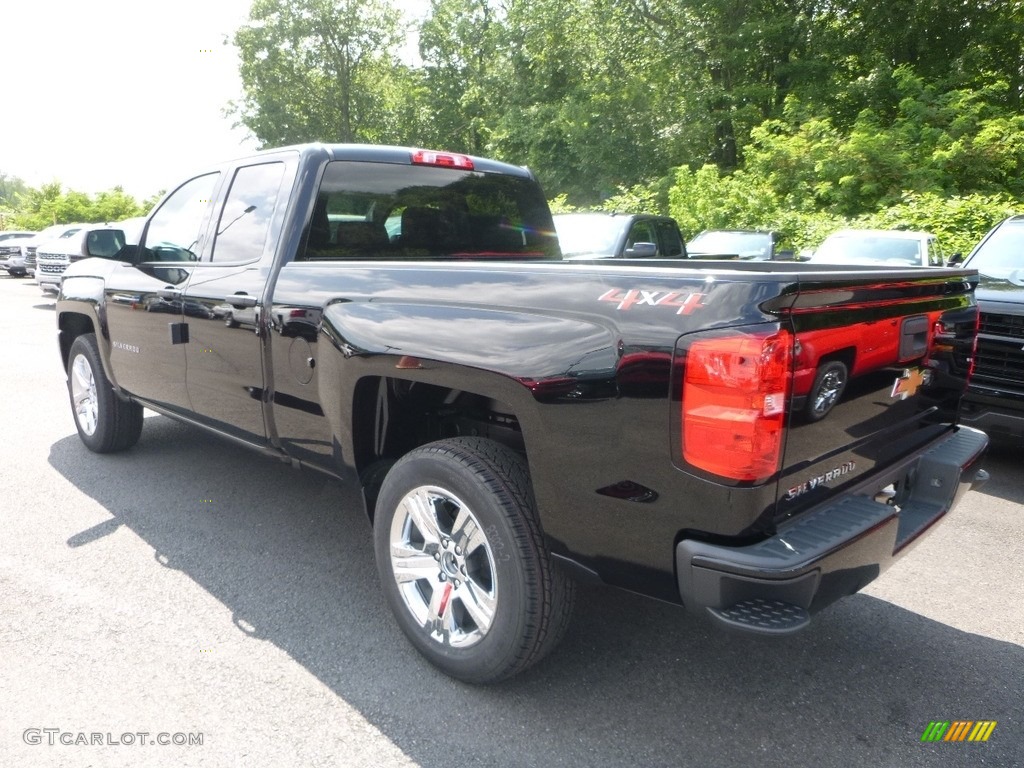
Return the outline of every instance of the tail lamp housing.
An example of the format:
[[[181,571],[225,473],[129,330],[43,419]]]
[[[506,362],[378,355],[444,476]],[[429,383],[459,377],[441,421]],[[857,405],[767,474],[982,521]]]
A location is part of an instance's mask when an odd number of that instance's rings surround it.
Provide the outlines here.
[[[787,405],[791,391],[794,336],[788,330],[742,331],[734,329],[727,333],[699,334],[684,341],[680,417],[681,451],[684,464],[727,480],[755,484],[765,482],[778,472],[782,462]]]

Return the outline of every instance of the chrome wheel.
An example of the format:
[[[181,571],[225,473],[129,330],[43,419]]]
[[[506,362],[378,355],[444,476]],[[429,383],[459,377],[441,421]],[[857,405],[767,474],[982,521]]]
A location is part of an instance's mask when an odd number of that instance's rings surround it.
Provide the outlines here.
[[[96,384],[91,365],[84,355],[77,355],[72,363],[71,378],[71,392],[74,411],[79,425],[84,433],[91,436],[95,433],[98,421],[98,405]]]
[[[818,390],[814,405],[815,410],[819,412],[824,412],[830,409],[835,403],[844,386],[845,382],[841,374],[836,371],[829,371],[823,379],[821,385]]]
[[[437,643],[453,648],[469,648],[486,636],[494,621],[498,592],[494,556],[490,545],[475,515],[460,499],[450,492],[435,486],[419,486],[408,492],[400,501],[390,527],[390,557],[391,569],[402,601],[417,624]]]
[[[94,333],[87,333],[75,337],[68,353],[68,365],[66,370],[69,396],[79,437],[90,451],[105,453],[123,450],[131,447],[138,441],[143,425],[143,410],[141,405],[118,394],[105,374]]]
[[[843,394],[848,378],[847,366],[841,361],[832,360],[822,364],[817,373],[814,384],[807,403],[805,413],[810,421],[817,421],[825,417],[839,401]]]

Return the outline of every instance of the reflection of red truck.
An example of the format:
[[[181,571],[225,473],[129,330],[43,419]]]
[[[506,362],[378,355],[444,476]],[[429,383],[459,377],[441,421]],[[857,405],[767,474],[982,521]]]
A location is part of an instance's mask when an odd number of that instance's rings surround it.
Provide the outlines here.
[[[917,361],[925,357],[930,348],[932,329],[939,313],[931,313],[891,318],[828,329],[805,331],[798,334],[795,347],[794,374],[794,410],[801,410],[807,419],[814,421],[824,418],[841,397],[849,379],[883,367]]]

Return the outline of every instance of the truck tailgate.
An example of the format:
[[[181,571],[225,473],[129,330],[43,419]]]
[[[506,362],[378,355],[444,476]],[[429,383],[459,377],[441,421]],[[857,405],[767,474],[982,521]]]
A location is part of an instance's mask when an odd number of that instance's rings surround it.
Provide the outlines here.
[[[777,496],[776,517],[777,524],[826,500],[840,490],[858,483],[880,466],[891,467],[948,431],[957,416],[960,398],[967,386],[977,322],[971,275],[962,271],[919,271],[849,272],[845,284],[808,276],[782,314],[794,334],[792,405]],[[881,494],[900,494],[900,481],[876,489]]]

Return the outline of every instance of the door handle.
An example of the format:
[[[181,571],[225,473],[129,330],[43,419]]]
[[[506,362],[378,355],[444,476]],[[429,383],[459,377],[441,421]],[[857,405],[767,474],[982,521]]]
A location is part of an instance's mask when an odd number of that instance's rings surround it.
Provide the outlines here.
[[[254,307],[257,302],[257,298],[241,293],[227,296],[226,299],[227,303],[236,308],[243,308]]]

